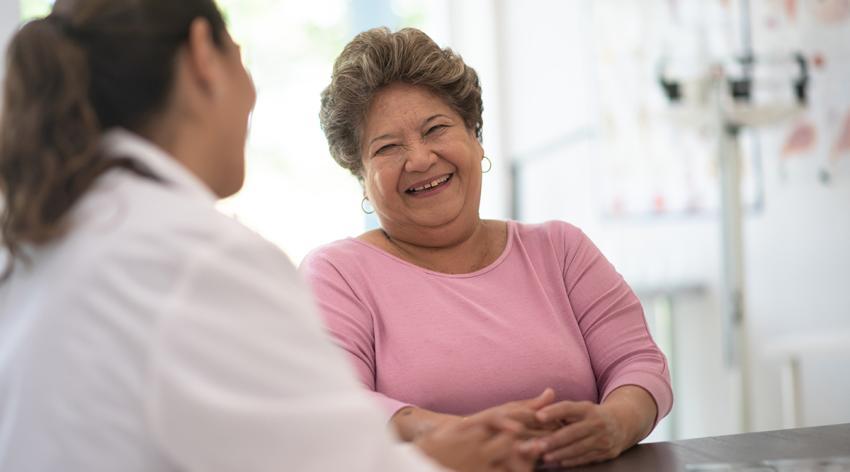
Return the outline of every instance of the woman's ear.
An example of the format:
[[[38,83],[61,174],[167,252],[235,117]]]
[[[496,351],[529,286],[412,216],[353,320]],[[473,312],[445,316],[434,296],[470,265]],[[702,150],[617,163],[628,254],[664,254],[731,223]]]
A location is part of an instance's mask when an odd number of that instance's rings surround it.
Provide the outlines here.
[[[214,83],[219,60],[219,52],[213,39],[211,26],[207,20],[202,18],[196,18],[190,25],[185,52],[190,79],[204,91],[210,94],[214,93]]]

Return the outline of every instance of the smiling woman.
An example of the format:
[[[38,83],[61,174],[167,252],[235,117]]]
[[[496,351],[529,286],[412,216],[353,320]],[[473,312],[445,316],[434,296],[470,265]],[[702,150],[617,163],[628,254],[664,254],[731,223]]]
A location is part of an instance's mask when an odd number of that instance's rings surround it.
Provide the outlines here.
[[[402,245],[432,246],[436,244],[452,246],[466,239],[476,229],[481,187],[481,161],[483,157],[483,149],[460,115],[429,87],[396,82],[385,87],[374,97],[363,126],[362,168],[361,172],[366,195],[375,207],[383,228],[362,237],[392,250],[404,250]],[[476,270],[491,261],[475,260],[462,271]],[[485,243],[499,243],[486,238]],[[487,251],[497,255],[499,250]]]
[[[323,93],[320,117],[334,159],[358,178],[380,221],[381,228],[315,249],[303,262],[300,269],[312,285],[331,333],[350,357],[363,383],[385,407],[388,419],[404,439],[415,440],[430,429],[499,410],[524,424],[524,438],[535,438],[547,462],[574,465],[610,459],[646,436],[671,407],[672,397],[666,360],[648,333],[639,301],[618,273],[579,229],[558,220],[538,225],[479,218],[484,152],[481,142],[481,90],[476,72],[451,50],[442,49],[420,30],[404,29],[394,33],[384,28],[362,32],[345,47],[334,66],[331,82]]]

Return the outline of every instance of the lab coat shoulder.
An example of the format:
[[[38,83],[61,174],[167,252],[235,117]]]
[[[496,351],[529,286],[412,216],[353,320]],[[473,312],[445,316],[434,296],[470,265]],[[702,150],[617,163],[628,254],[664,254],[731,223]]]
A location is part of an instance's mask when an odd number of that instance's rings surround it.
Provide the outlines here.
[[[340,470],[359,471],[386,470],[431,471],[439,469],[413,450],[399,450],[372,402],[360,389],[341,353],[327,340],[308,291],[284,252],[237,222],[203,205],[174,200],[153,184],[142,182],[139,188],[124,187],[132,193],[134,221],[149,221],[161,225],[158,232],[136,224],[117,230],[144,247],[157,246],[174,258],[171,263],[170,287],[166,299],[159,299],[143,398],[146,421],[156,444],[182,471]]]
[[[126,250],[143,246],[184,255],[181,259],[192,256],[193,251],[209,245],[215,245],[236,231],[248,235],[251,231],[214,209],[211,200],[200,198],[186,198],[187,190],[166,182],[160,182],[138,177],[123,171],[117,171],[101,179],[75,210],[74,215],[78,238],[90,240],[104,240]]]
[[[94,311],[110,316],[118,309],[125,313],[136,312],[139,319],[158,316],[163,306],[163,295],[172,293],[181,275],[200,257],[214,257],[220,252],[216,249],[232,241],[243,241],[243,245],[276,256],[264,241],[236,222],[215,210],[211,202],[181,195],[182,189],[171,187],[167,184],[140,178],[123,171],[115,171],[100,179],[74,208],[70,216],[70,232],[53,247],[41,252],[39,256],[45,259],[56,258],[55,264],[41,264],[46,268],[61,265],[63,270],[73,273],[74,277],[62,283],[69,289],[67,296],[72,298],[109,299],[119,307]],[[85,291],[85,287],[98,288]]]

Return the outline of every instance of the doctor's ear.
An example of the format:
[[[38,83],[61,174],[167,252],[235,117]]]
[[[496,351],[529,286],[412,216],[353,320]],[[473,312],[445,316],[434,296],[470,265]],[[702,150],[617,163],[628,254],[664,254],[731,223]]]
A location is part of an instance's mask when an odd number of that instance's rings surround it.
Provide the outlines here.
[[[190,79],[203,91],[211,94],[215,93],[215,83],[222,58],[222,52],[213,37],[211,25],[205,18],[196,18],[190,25],[189,32],[184,52],[190,74]]]

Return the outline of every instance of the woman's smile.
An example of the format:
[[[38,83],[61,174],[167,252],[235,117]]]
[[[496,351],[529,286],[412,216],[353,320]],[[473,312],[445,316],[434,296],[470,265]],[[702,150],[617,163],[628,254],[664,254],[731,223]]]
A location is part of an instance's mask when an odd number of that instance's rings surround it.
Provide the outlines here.
[[[445,190],[450,184],[454,175],[452,172],[438,177],[421,181],[408,187],[404,192],[406,195],[418,198],[433,196]]]

